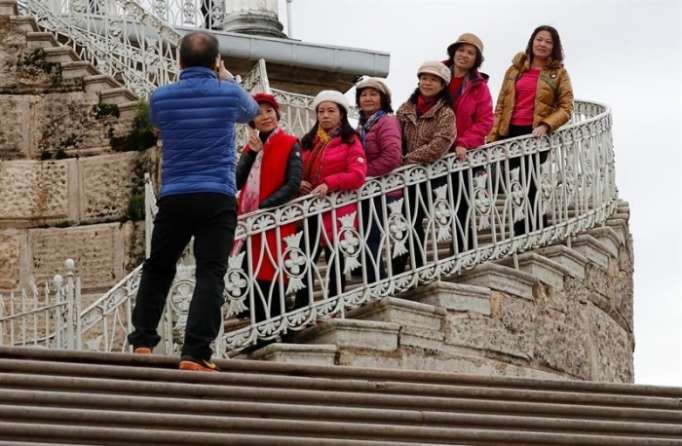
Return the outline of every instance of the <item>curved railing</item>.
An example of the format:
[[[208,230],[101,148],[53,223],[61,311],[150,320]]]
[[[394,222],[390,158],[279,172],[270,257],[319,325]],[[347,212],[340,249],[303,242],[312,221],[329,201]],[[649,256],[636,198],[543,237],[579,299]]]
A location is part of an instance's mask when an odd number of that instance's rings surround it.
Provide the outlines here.
[[[261,339],[270,339],[303,329],[321,319],[343,316],[349,310],[384,297],[397,295],[435,281],[450,278],[471,267],[558,242],[601,224],[612,214],[617,202],[610,112],[606,106],[591,102],[576,102],[572,122],[544,139],[525,136],[494,143],[472,151],[463,163],[450,154],[429,166],[407,165],[384,177],[368,179],[359,192],[332,194],[326,198],[302,197],[277,208],[263,210],[240,217],[235,239],[243,242],[244,250],[230,258],[225,281],[225,320],[241,318],[241,328],[225,332],[218,341],[217,352],[238,350]],[[142,267],[138,267],[103,297],[82,312],[81,326],[84,346],[95,333],[102,339],[93,349],[125,350],[125,335],[130,329],[130,313]],[[165,352],[177,351],[187,307],[194,285],[194,266],[181,264],[170,294],[161,329]],[[271,287],[265,294],[255,279],[271,265]],[[377,224],[380,255],[370,248],[368,227]],[[155,211],[151,182],[147,183],[147,212],[150,217]],[[330,284],[339,284],[343,275],[347,283],[344,292],[330,293]],[[323,246],[329,247],[329,258],[321,262],[316,256]],[[539,191],[531,203],[527,192],[532,182]],[[338,222],[327,231],[319,229],[327,218]],[[421,217],[425,235],[422,239],[416,228]],[[355,205],[353,212],[342,217],[341,209]],[[525,226],[522,234],[514,234],[514,224]],[[273,244],[258,242],[267,233]],[[518,167],[512,168],[519,159],[527,160]],[[353,278],[351,270],[359,271],[359,277]],[[353,225],[354,218],[366,224]],[[291,306],[298,294],[297,306]],[[151,217],[146,228],[151,231]]]
[[[239,349],[259,339],[269,339],[288,332],[300,330],[321,318],[342,317],[346,311],[385,296],[401,294],[413,288],[455,275],[466,269],[528,250],[552,244],[603,223],[615,208],[617,199],[610,113],[606,105],[577,101],[575,118],[572,123],[545,138],[519,137],[487,145],[470,152],[466,161],[462,162],[450,155],[428,166],[408,165],[385,177],[369,179],[358,193],[333,194],[326,198],[301,198],[275,209],[259,211],[239,218],[236,239],[245,240],[246,251],[230,259],[230,268],[226,277],[226,294],[229,304],[228,316],[261,306],[268,310],[287,307],[288,295],[305,289],[305,306],[269,315],[270,319],[258,322],[254,310],[247,311],[251,324],[224,335],[227,349]],[[265,296],[253,280],[269,261],[276,269],[273,281],[280,290]],[[330,283],[338,282],[354,268],[360,269],[362,278],[347,286],[345,292],[335,295],[328,293]],[[381,256],[371,256],[366,228],[373,223],[378,223]],[[365,202],[355,210],[360,221],[369,221],[368,225],[353,226],[353,214],[338,218],[334,215],[347,205]],[[254,244],[255,236],[267,233],[285,247],[279,252],[264,244]],[[339,223],[338,228],[331,224],[332,235],[319,230],[323,213],[331,214]],[[330,261],[324,263],[314,260],[321,244],[330,247]],[[395,261],[406,255],[409,263],[404,271],[394,271]],[[416,229],[418,216],[423,218],[425,237],[421,238]],[[532,182],[539,190],[532,203],[527,192]],[[293,235],[283,236],[283,228],[293,224],[297,229]],[[381,277],[380,257],[383,261],[386,276],[375,281],[368,281],[368,277]],[[525,226],[522,234],[514,235],[514,222]],[[243,261],[245,256],[260,259],[260,263]],[[527,160],[514,170],[513,164],[522,158]],[[342,256],[345,262],[334,262]],[[318,286],[309,286],[314,279]]]

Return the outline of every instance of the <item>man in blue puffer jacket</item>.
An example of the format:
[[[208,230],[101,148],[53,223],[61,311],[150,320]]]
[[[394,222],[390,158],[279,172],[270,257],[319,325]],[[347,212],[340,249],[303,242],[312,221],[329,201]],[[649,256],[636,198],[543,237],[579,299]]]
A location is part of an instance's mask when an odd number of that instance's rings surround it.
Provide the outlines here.
[[[162,180],[158,214],[155,218],[150,257],[145,261],[132,319],[135,329],[127,338],[137,354],[149,353],[160,340],[157,330],[168,292],[176,272],[176,262],[193,235],[196,261],[196,285],[190,306],[180,365],[181,369],[213,371],[216,367],[210,360],[212,354],[209,344],[217,337],[222,321],[220,309],[223,302],[224,277],[236,227],[235,151],[234,147],[235,123],[247,123],[259,113],[259,105],[236,83],[225,79],[231,77],[220,60],[217,40],[206,32],[187,34],[180,43],[180,63],[182,71],[177,82],[157,89],[150,99],[151,121],[159,129],[163,147]]]

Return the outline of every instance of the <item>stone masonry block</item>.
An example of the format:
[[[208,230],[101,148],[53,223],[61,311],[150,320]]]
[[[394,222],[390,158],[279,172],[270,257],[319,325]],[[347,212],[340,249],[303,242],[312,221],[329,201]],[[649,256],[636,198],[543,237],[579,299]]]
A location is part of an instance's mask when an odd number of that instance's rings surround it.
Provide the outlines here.
[[[347,317],[354,319],[361,319],[396,323],[402,326],[410,326],[439,331],[442,329],[445,310],[433,306],[398,298],[394,298],[388,297],[364,306],[348,313]]]
[[[417,300],[423,303],[443,308],[449,311],[462,312],[473,312],[485,315],[490,315],[490,295],[491,291],[489,288],[448,282],[439,282],[425,286],[415,291],[412,297]]]
[[[304,331],[294,338],[295,342],[305,342],[317,344],[330,344],[342,347],[377,350],[378,351],[392,351],[397,349],[400,326],[394,323],[348,319],[331,319],[321,323],[317,326]]]
[[[588,262],[588,259],[577,251],[564,245],[553,245],[548,247],[537,250],[537,253],[558,263],[568,269],[571,273],[571,275],[579,279],[583,279],[585,276],[585,266]]]
[[[286,343],[276,343],[269,345],[254,352],[250,355],[250,359],[262,360],[287,363],[295,363],[313,365],[322,365],[331,366],[335,364],[335,359],[337,351],[337,347],[333,345],[290,344]]]
[[[458,283],[479,286],[501,291],[512,295],[531,300],[533,299],[533,287],[537,280],[529,274],[507,267],[495,264],[485,264],[465,273],[457,279]]]

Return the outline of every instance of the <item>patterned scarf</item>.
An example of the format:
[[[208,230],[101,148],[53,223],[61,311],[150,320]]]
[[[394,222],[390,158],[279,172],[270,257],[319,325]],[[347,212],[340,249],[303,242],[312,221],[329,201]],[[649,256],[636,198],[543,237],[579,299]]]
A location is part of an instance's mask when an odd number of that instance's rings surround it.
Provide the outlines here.
[[[336,129],[328,133],[319,126],[315,137],[313,141],[313,146],[311,153],[304,166],[303,176],[303,180],[308,181],[315,188],[320,182],[320,168],[325,148],[332,139],[340,133],[340,129]]]
[[[438,100],[438,96],[434,96],[427,98],[420,94],[417,99],[416,108],[416,113],[418,117],[419,117],[427,112],[435,105]]]
[[[268,136],[264,142],[262,149],[258,152],[249,172],[244,188],[239,194],[238,207],[238,214],[241,215],[257,210],[259,208],[260,196],[260,187],[262,162],[265,151],[269,150],[273,136],[282,131],[280,128],[275,128]],[[240,250],[245,240],[236,240],[233,245],[232,255],[236,255]]]
[[[382,117],[386,114],[384,110],[378,110],[369,117],[363,124],[361,119],[360,124],[358,127],[358,131],[363,146],[364,148],[366,136],[371,129],[379,120]]]

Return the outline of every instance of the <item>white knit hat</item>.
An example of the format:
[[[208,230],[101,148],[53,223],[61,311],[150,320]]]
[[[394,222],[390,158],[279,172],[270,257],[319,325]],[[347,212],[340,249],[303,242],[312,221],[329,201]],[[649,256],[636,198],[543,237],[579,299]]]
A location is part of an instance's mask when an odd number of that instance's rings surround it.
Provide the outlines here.
[[[345,109],[347,116],[350,111],[350,106],[346,97],[341,92],[334,90],[324,90],[319,92],[314,99],[312,106],[316,110],[320,103],[328,101],[333,102],[337,104]]]
[[[383,79],[376,77],[365,77],[359,82],[355,85],[357,91],[361,90],[365,88],[372,88],[378,91],[383,93],[390,98],[391,96],[391,91],[385,83]]]
[[[429,61],[423,63],[419,68],[417,74],[418,78],[422,74],[426,73],[434,75],[444,80],[445,84],[448,85],[451,79],[451,71],[446,65],[441,62],[437,61]]]

